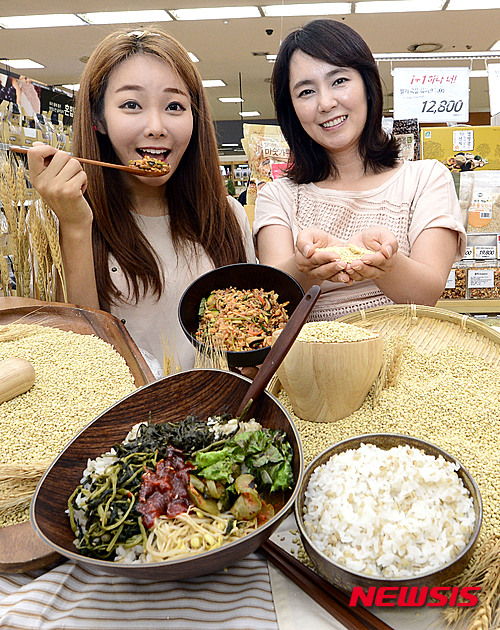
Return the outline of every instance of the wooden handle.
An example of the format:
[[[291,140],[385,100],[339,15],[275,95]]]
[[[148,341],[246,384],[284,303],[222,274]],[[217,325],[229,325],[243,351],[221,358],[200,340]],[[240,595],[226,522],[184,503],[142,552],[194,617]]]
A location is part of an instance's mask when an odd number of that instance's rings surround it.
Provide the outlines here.
[[[265,388],[281,363],[301,330],[320,294],[320,286],[314,284],[304,296],[296,308],[267,355],[255,378],[246,393],[236,414],[242,421],[247,417],[255,401]]]
[[[30,362],[21,358],[10,358],[0,362],[0,404],[15,397],[29,390],[35,382],[35,370]]]

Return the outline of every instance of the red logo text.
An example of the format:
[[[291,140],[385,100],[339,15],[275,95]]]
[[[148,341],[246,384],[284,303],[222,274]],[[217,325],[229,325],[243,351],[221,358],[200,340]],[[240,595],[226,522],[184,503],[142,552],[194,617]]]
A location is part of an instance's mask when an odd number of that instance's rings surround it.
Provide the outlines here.
[[[481,591],[480,587],[416,587],[369,587],[366,593],[362,587],[354,587],[350,598],[349,607],[358,605],[384,607],[390,606],[409,607],[419,607],[426,606],[430,607],[459,606],[469,607],[474,606],[478,603],[478,598],[474,591]]]

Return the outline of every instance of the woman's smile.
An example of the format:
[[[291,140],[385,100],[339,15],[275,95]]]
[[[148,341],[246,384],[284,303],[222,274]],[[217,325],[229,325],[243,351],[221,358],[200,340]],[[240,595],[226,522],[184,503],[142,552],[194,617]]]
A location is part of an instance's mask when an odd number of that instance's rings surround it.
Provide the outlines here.
[[[366,123],[367,111],[367,99],[363,80],[359,72],[352,68],[338,67],[297,50],[293,53],[290,64],[290,89],[293,106],[301,125],[309,136],[328,151],[336,154],[348,151],[357,152],[358,143]]]

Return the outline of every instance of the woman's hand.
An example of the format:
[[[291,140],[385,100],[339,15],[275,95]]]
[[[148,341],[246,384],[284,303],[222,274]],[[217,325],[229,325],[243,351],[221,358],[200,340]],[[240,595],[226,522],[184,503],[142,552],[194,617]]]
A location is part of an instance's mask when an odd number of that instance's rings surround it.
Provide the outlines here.
[[[92,212],[84,196],[87,185],[87,176],[79,162],[71,158],[69,154],[42,143],[36,142],[28,152],[28,161],[31,183],[51,209],[56,213],[62,227],[88,225],[92,220]]]
[[[346,272],[353,281],[374,280],[379,279],[388,272],[390,272],[397,260],[398,244],[396,237],[391,231],[382,226],[376,225],[361,232],[353,236],[349,242],[358,247],[371,250],[371,252],[361,256],[359,260],[354,260],[347,265]]]
[[[346,245],[343,242],[326,232],[316,227],[311,227],[303,230],[298,234],[295,249],[295,260],[297,268],[300,272],[306,275],[312,280],[317,283],[321,283],[325,280],[329,280],[333,282],[343,282],[347,284],[352,284],[352,280],[345,272],[347,265],[336,252],[330,251],[316,251],[320,248]]]

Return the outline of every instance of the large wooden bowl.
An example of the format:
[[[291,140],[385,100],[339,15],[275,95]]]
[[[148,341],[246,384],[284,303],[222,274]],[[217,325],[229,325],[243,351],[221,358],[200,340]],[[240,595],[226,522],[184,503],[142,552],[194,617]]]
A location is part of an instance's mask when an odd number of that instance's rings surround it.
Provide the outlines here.
[[[470,559],[478,538],[482,522],[482,502],[479,489],[468,470],[453,456],[432,443],[406,435],[392,434],[369,434],[349,438],[329,447],[314,459],[306,469],[295,508],[295,514],[303,544],[316,569],[329,581],[343,590],[350,593],[354,587],[362,587],[366,592],[368,588],[387,586],[393,587],[412,586],[441,586],[462,572]],[[334,455],[350,449],[360,448],[361,443],[375,444],[379,448],[387,450],[400,445],[408,445],[435,457],[440,456],[458,466],[457,474],[473,498],[476,519],[474,529],[466,546],[454,560],[436,569],[421,573],[414,577],[394,578],[371,576],[350,570],[334,561],[319,550],[311,540],[304,525],[304,512],[305,494],[312,474],[317,467],[325,463]]]
[[[271,520],[241,539],[209,552],[188,558],[151,564],[123,564],[84,557],[77,553],[73,543],[74,537],[66,512],[68,499],[79,483],[89,458],[94,458],[109,450],[116,442],[121,442],[134,424],[143,421],[178,421],[191,414],[201,419],[220,412],[235,413],[250,383],[249,379],[227,371],[202,369],[182,372],[155,381],[130,394],[104,412],[78,434],[52,464],[38,485],[31,506],[31,520],[35,530],[47,544],[63,556],[109,573],[144,579],[178,579],[208,574],[233,564],[259,547],[292,510],[303,472],[303,457],[299,436],[290,416],[275,397],[265,391],[257,400],[253,416],[265,427],[285,430],[293,450],[293,470],[296,482],[294,487],[286,493],[283,505]]]
[[[201,276],[187,288],[179,302],[178,315],[181,326],[189,341],[203,353],[206,345],[196,339],[195,334],[199,326],[199,311],[201,300],[208,297],[212,291],[232,287],[239,289],[262,289],[267,292],[273,290],[278,294],[280,303],[289,302],[285,309],[289,317],[302,299],[304,292],[298,282],[288,274],[276,268],[265,265],[248,263],[242,263],[217,268]],[[260,365],[268,354],[270,347],[260,348],[261,349],[242,351],[226,351],[229,367],[246,367]]]
[[[111,344],[124,359],[128,366],[138,388],[155,379],[151,370],[125,327],[119,319],[109,313],[94,309],[86,309],[63,303],[48,303],[26,298],[0,298],[0,325],[6,325],[14,323],[34,324],[82,334],[94,335]],[[17,573],[43,568],[60,560],[60,556],[36,535],[29,521],[0,528],[0,572]]]

